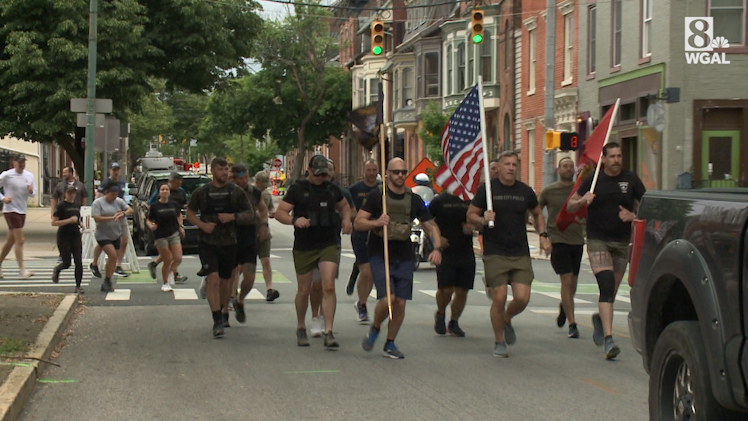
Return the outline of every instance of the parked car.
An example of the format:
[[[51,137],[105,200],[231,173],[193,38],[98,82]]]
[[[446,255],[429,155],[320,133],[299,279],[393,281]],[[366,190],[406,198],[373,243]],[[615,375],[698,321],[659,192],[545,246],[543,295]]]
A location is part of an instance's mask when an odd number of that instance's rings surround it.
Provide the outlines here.
[[[133,183],[127,183],[126,186],[123,198],[128,205],[132,205],[134,197],[131,193],[129,192],[137,186]],[[132,220],[134,216],[130,215],[128,219]]]
[[[641,354],[645,370],[650,374],[649,389],[650,420],[748,420],[748,341],[748,233],[748,188],[666,191],[649,191],[643,197],[632,231],[629,274],[631,305],[628,322],[634,348]]]
[[[167,183],[170,171],[145,172],[138,180],[137,185],[132,191],[134,197],[132,206],[134,210],[133,225],[133,242],[150,255],[156,254],[152,232],[147,227],[145,222],[149,208],[148,200],[163,184]],[[183,178],[182,187],[186,193],[188,202],[193,191],[204,184],[212,182],[210,178],[205,175],[195,174],[191,172],[182,171],[178,172]],[[183,211],[185,236],[182,240],[183,248],[190,251],[196,250],[198,243],[198,228],[188,222]]]

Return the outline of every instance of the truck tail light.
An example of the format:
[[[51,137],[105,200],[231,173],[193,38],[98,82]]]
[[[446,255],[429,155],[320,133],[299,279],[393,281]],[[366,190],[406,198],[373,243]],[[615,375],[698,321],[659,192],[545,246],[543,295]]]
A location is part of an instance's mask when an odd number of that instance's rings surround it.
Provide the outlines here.
[[[630,287],[633,287],[635,281],[644,241],[646,225],[646,221],[642,219],[635,219],[632,223],[631,240],[629,246],[629,268],[628,283]]]

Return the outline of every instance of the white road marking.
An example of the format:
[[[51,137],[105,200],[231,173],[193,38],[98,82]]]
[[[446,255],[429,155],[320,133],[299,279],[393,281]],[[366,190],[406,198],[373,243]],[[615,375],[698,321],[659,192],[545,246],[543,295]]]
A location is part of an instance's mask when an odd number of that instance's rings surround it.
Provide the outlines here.
[[[559,311],[557,307],[555,308],[528,308],[528,310],[538,314],[550,314],[557,315]],[[595,307],[591,309],[575,309],[574,313],[576,316],[583,315],[591,315],[599,312]],[[624,317],[628,315],[628,312],[624,311],[614,311],[615,315]]]
[[[175,300],[197,300],[198,298],[196,291],[193,289],[185,288],[180,289],[173,289],[174,297]]]
[[[532,294],[541,294],[554,299],[561,300],[561,296],[560,293],[552,292],[548,292],[532,291]],[[577,304],[592,304],[592,302],[578,298],[574,297],[574,302]]]
[[[117,289],[113,292],[107,293],[105,300],[110,301],[127,301],[130,299],[131,289]]]
[[[252,289],[248,295],[247,295],[246,299],[259,300],[265,300],[265,296],[260,292],[256,289]]]
[[[356,258],[355,254],[349,253],[341,253],[341,256],[354,259]]]

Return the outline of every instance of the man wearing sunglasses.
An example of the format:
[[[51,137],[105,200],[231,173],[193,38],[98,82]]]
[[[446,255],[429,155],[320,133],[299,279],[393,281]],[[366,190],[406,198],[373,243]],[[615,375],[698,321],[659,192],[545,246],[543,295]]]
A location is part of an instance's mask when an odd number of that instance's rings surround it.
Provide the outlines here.
[[[424,228],[433,240],[435,250],[429,255],[429,261],[438,266],[441,261],[441,238],[439,229],[432,219],[422,198],[404,186],[407,172],[404,161],[395,157],[388,165],[386,185],[387,193],[387,213],[383,214],[382,199],[382,192],[377,189],[369,193],[357,215],[354,224],[356,231],[372,231],[368,243],[368,256],[378,300],[374,313],[374,319],[368,335],[362,342],[362,348],[367,352],[372,350],[383,322],[388,316],[388,303],[386,299],[386,282],[385,271],[383,227],[387,225],[392,312],[392,319],[389,323],[384,351],[384,356],[394,359],[401,359],[405,357],[394,344],[395,339],[404,319],[406,300],[412,300],[414,266],[413,261],[413,248],[410,240],[411,226],[414,219],[418,218]]]
[[[325,324],[324,345],[329,350],[337,349],[339,345],[333,335],[334,314],[336,309],[335,282],[340,255],[340,235],[336,225],[337,211],[340,215],[343,234],[350,234],[352,230],[350,208],[340,188],[327,179],[329,173],[327,157],[316,155],[310,160],[308,176],[292,185],[278,206],[275,218],[281,223],[295,226],[293,253],[298,288],[295,300],[297,315],[297,346],[309,346],[305,322],[312,284],[313,270],[318,267],[320,273],[323,291],[323,300],[322,307]]]

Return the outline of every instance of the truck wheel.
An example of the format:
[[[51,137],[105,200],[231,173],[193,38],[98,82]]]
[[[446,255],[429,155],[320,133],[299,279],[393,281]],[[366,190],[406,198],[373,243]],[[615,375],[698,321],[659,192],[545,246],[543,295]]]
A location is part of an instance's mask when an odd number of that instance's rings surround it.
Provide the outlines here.
[[[650,421],[658,421],[725,420],[729,416],[726,410],[720,406],[714,397],[710,381],[707,358],[698,321],[679,321],[668,325],[657,341],[652,360],[652,367],[650,372],[649,399]]]

